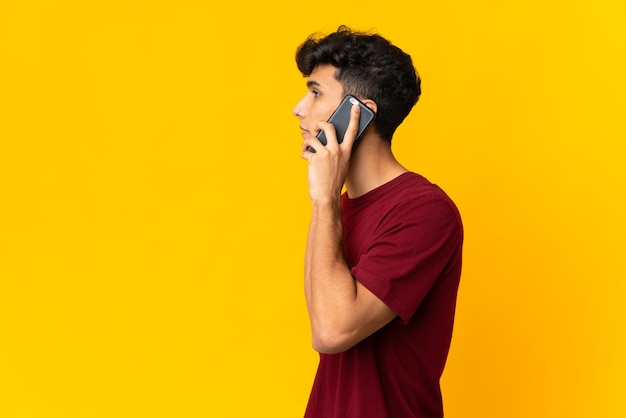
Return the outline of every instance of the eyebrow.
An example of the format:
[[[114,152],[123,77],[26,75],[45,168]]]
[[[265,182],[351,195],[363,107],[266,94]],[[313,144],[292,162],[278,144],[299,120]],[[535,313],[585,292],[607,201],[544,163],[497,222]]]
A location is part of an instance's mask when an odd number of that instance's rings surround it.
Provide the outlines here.
[[[321,87],[321,84],[318,82],[314,80],[310,80],[306,82],[307,88],[316,87]]]

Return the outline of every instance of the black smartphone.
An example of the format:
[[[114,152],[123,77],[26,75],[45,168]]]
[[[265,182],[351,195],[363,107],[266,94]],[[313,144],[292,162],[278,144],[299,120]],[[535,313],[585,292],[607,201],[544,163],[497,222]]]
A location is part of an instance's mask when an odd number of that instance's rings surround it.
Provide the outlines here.
[[[338,143],[342,143],[349,124],[351,108],[354,104],[358,104],[360,106],[361,110],[357,135],[355,139],[355,143],[359,139],[375,117],[375,113],[357,98],[351,95],[347,95],[333,113],[328,120],[328,122],[334,125],[337,137]],[[321,143],[325,146],[327,142],[326,136],[322,130],[316,136]],[[314,148],[308,147],[308,151],[315,152]]]

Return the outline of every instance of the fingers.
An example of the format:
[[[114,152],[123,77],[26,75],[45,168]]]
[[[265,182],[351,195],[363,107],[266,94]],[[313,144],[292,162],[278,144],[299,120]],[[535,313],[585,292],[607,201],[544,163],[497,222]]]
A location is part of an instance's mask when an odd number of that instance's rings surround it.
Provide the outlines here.
[[[301,145],[301,150],[303,154],[303,159],[306,154],[311,154],[316,153],[318,149],[320,149],[324,147],[322,143],[316,138],[315,137],[313,138],[308,138],[303,141]]]
[[[360,108],[358,104],[353,104],[350,109],[349,119],[347,128],[345,125],[345,116],[340,116],[336,122],[323,122],[321,121],[317,123],[317,128],[324,134],[324,138],[320,138],[320,140],[324,145],[334,147],[338,145],[345,149],[351,149],[358,133],[360,113]],[[332,123],[340,123],[338,130]]]
[[[303,141],[301,147],[301,158],[309,160],[316,154],[318,150],[323,150],[324,146],[317,138],[313,137],[314,138],[308,138]]]
[[[324,134],[322,138],[313,137],[309,137],[304,140],[302,144],[302,158],[308,159],[313,154],[318,152],[326,147],[330,151],[341,150],[349,155],[358,133],[361,108],[358,104],[353,104],[350,109],[349,122],[341,142],[339,144],[337,131],[332,123],[322,121],[318,122],[316,126],[319,132]],[[341,135],[342,130],[340,127],[339,131]],[[343,120],[345,121],[345,116]]]
[[[330,123],[320,121],[318,124],[319,132],[324,131],[324,142],[317,137],[318,136],[307,138],[302,142],[302,158],[307,159],[307,160],[314,154],[318,151],[324,149],[327,144],[328,146],[329,139],[330,137],[330,143],[337,147],[338,143],[334,126]]]
[[[318,132],[316,137],[321,144],[325,146],[328,145],[328,139],[330,138],[332,142],[337,143],[337,136],[336,127],[332,123],[321,121],[317,123]]]
[[[359,104],[353,104],[351,108],[350,119],[345,135],[343,139],[342,146],[346,147],[347,149],[351,149],[356,139],[358,133],[360,114],[361,110]]]

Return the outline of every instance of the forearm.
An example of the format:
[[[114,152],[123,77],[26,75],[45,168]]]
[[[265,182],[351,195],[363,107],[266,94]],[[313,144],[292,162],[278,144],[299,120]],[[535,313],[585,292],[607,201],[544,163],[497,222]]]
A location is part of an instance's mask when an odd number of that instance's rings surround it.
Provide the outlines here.
[[[356,299],[356,283],[350,272],[344,257],[342,247],[342,230],[340,200],[340,198],[313,202],[311,218],[305,258],[305,293],[312,329],[314,346],[325,346],[334,343],[328,342],[342,338],[342,334],[349,332],[348,320],[346,316],[350,311]]]

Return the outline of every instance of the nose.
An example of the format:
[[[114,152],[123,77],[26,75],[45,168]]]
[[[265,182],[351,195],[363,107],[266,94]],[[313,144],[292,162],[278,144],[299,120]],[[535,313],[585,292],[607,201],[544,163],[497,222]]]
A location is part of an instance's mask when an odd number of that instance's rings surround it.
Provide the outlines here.
[[[294,107],[292,110],[292,114],[297,117],[301,119],[304,115],[304,99],[306,98],[302,98]]]

